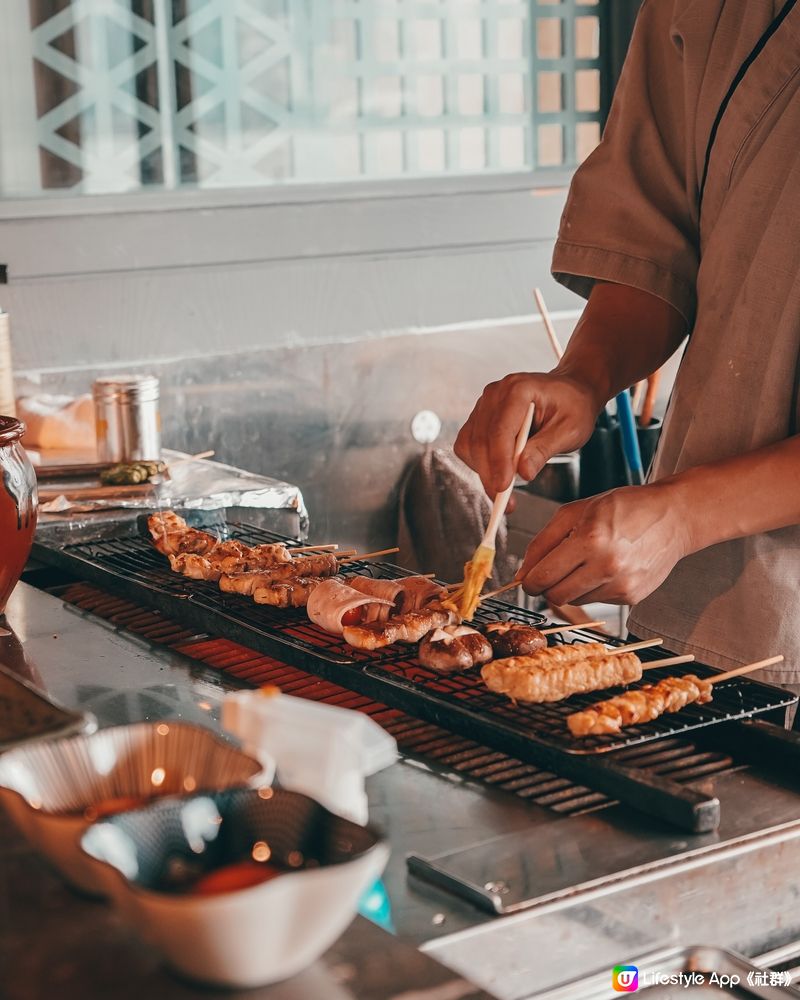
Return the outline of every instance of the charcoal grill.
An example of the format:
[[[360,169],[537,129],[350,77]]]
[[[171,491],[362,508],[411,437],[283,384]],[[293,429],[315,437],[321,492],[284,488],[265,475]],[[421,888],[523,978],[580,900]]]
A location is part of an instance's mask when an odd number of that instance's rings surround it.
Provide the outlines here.
[[[59,546],[37,543],[33,554],[42,561],[89,580],[130,599],[169,614],[194,629],[213,631],[371,698],[614,797],[694,832],[713,830],[719,822],[719,801],[667,776],[631,767],[625,758],[630,747],[722,723],[729,724],[757,714],[783,711],[797,699],[783,690],[745,678],[735,678],[716,687],[714,701],[706,706],[688,706],[685,710],[613,736],[576,741],[567,732],[565,715],[597,700],[597,695],[577,696],[553,705],[519,706],[485,689],[476,670],[444,678],[421,666],[404,646],[375,652],[357,651],[309,622],[303,610],[280,610],[254,604],[248,598],[222,593],[215,584],[183,578],[174,573],[146,539],[137,536]],[[486,601],[478,613],[484,622],[500,616],[539,626],[547,621],[543,616],[497,601]],[[290,540],[269,531],[231,521],[229,535],[250,544]],[[406,571],[388,564],[350,563],[350,570],[394,577]],[[704,676],[715,673],[705,665],[692,663],[691,671]],[[598,636],[575,630],[572,641],[590,641]],[[661,654],[647,649],[642,658],[657,660]],[[654,669],[647,672],[654,680],[667,672]]]

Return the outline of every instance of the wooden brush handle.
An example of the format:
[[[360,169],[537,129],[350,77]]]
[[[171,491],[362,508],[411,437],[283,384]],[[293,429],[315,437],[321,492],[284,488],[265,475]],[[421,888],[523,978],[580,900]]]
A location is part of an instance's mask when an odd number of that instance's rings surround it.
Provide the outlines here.
[[[482,545],[490,549],[495,549],[495,541],[501,518],[504,514],[514,487],[514,480],[518,462],[528,440],[533,419],[534,411],[534,404],[530,403],[524,420],[516,439],[513,460],[514,475],[507,489],[496,495],[489,522],[482,541]]]

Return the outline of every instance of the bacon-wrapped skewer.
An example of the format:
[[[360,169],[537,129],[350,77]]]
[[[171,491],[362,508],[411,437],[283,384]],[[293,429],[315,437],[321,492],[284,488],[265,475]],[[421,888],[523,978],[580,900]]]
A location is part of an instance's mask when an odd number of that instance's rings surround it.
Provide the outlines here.
[[[363,593],[350,586],[339,578],[330,578],[315,588],[308,600],[307,611],[310,620],[328,632],[341,635],[345,625],[363,622],[376,622],[387,619],[393,607],[393,601]]]
[[[431,602],[440,598],[445,588],[424,576],[410,576],[390,580],[357,575],[344,577],[347,584],[365,594],[389,600],[394,604],[393,614],[401,614],[421,609]]]

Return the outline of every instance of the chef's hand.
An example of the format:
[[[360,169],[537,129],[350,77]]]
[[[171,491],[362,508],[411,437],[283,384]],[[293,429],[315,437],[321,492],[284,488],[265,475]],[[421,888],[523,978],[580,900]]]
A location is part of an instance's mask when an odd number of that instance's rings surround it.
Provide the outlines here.
[[[543,594],[551,605],[592,603],[596,601],[632,605],[644,599],[662,583],[679,560],[692,551],[683,506],[669,482],[637,487],[627,487],[563,506],[531,542],[518,575],[525,590],[532,594]]]
[[[492,497],[509,486],[516,470],[527,481],[533,480],[550,458],[557,454],[574,450],[584,444],[592,434],[596,418],[603,404],[592,387],[574,378],[561,374],[541,374],[515,373],[486,386],[467,421],[461,429],[455,443],[455,452],[464,462],[478,473],[488,494]],[[535,404],[533,432],[515,470],[512,463],[515,441],[531,401]]]

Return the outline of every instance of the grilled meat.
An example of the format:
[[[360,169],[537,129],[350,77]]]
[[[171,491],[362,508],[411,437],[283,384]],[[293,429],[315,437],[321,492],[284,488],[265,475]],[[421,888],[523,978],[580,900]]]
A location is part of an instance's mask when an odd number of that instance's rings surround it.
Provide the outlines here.
[[[492,648],[486,637],[473,628],[463,625],[450,625],[430,631],[421,641],[418,652],[418,659],[422,664],[439,673],[444,674],[468,669],[487,662],[492,656]]]
[[[427,633],[434,629],[458,623],[457,613],[432,605],[419,611],[411,612],[392,618],[385,622],[376,622],[344,627],[343,634],[345,641],[352,646],[365,650],[375,650],[392,644],[396,642],[413,643],[419,642]]]
[[[275,582],[266,587],[256,587],[252,595],[255,603],[281,608],[294,608],[305,607],[311,594],[326,579],[319,577],[297,577]]]
[[[666,713],[678,712],[691,703],[705,704],[712,700],[712,681],[688,674],[681,677],[667,677],[654,684],[648,684],[597,704],[586,710],[568,716],[567,723],[572,735],[579,737],[618,733],[623,727],[651,721]]]
[[[482,667],[481,676],[491,691],[507,695],[513,701],[536,703],[560,701],[572,695],[631,683],[642,678],[641,660],[633,653],[610,655],[604,650],[605,655],[596,655],[582,658],[561,659],[547,656],[544,652],[532,656],[495,660]]]
[[[179,554],[183,553],[204,554],[216,545],[218,540],[211,534],[189,527],[185,520],[172,511],[162,511],[151,515],[148,519],[148,527],[155,546],[163,555]]]
[[[344,625],[385,620],[394,606],[392,601],[362,593],[338,578],[329,578],[313,591],[307,605],[307,612],[310,620],[328,632],[341,635]]]

